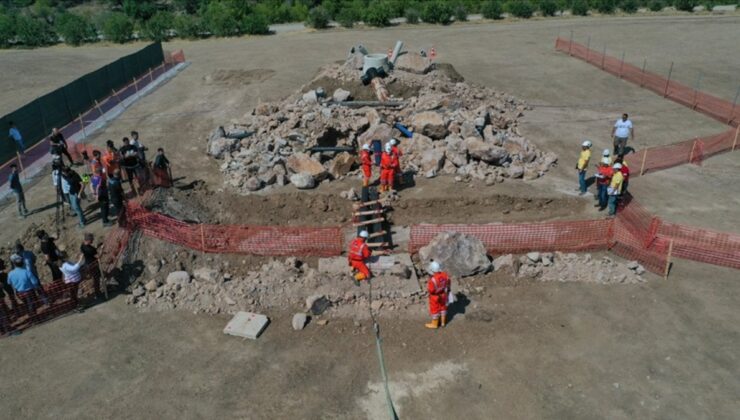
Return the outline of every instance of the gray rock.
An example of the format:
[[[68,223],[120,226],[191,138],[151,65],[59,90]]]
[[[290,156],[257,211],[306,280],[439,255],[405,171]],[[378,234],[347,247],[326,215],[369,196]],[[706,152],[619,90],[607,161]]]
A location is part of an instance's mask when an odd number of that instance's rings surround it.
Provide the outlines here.
[[[523,166],[519,165],[510,165],[508,169],[508,176],[513,179],[522,178],[524,174],[525,170]]]
[[[465,145],[470,156],[475,159],[499,166],[503,165],[509,158],[509,153],[503,148],[472,137],[465,139]]]
[[[240,143],[238,139],[232,139],[224,137],[220,137],[212,140],[208,142],[207,149],[207,154],[217,159],[221,159],[228,153],[235,151],[238,147]]]
[[[262,188],[263,184],[263,182],[255,176],[251,177],[245,181],[244,186],[248,191],[256,191]]]
[[[147,291],[152,292],[156,291],[158,287],[158,282],[155,280],[150,280],[150,281],[146,283],[144,287]]]
[[[553,263],[553,262],[552,258],[543,256],[542,255],[542,259],[541,259],[543,266],[548,267],[552,265]]]
[[[137,298],[142,296],[145,294],[145,290],[143,287],[139,286],[137,286],[137,287],[133,289],[132,294],[134,298]]]
[[[421,156],[421,170],[426,173],[432,171],[436,174],[440,170],[442,169],[444,163],[445,153],[444,149],[440,148],[434,149],[429,149],[424,152]]]
[[[298,174],[308,174],[317,180],[321,180],[327,175],[327,171],[321,163],[304,153],[296,153],[286,158],[286,167],[291,173]]]
[[[638,266],[640,266],[639,262],[635,260],[631,261],[629,261],[626,265],[627,268],[632,270],[636,270]]]
[[[190,275],[185,271],[174,271],[169,274],[166,279],[166,284],[171,285],[187,285],[190,281]]]
[[[193,277],[198,280],[208,282],[216,282],[219,278],[219,270],[208,267],[199,267],[193,271]]]
[[[329,165],[329,173],[335,180],[347,174],[355,163],[355,158],[347,152],[342,152],[333,159]]]
[[[498,257],[493,260],[493,265],[494,271],[507,270],[513,274],[517,274],[520,264],[519,260],[511,254],[507,254]]]
[[[339,88],[334,91],[333,96],[333,100],[337,102],[343,102],[349,100],[351,94],[349,91]]]
[[[405,52],[398,56],[395,63],[395,68],[405,71],[417,74],[424,74],[430,71],[434,65],[431,59],[416,52]]]
[[[645,270],[643,266],[638,264],[638,265],[634,270],[635,274],[640,275],[644,274],[646,270]]]
[[[527,258],[531,261],[535,263],[541,261],[541,254],[538,252],[531,252],[526,254]]]
[[[439,262],[444,270],[454,277],[462,277],[486,272],[491,268],[491,264],[487,256],[485,247],[481,241],[474,237],[457,232],[444,232],[436,236],[427,246],[423,247],[419,251],[419,255],[424,265],[433,260]]]
[[[331,305],[331,301],[323,295],[313,295],[306,299],[307,312],[311,313],[313,315],[320,315],[326,311]]]
[[[317,103],[318,101],[318,96],[315,90],[311,90],[303,95],[302,98],[304,102],[308,104]]]
[[[536,168],[532,168],[534,167],[527,166],[524,171],[523,178],[525,180],[533,180],[539,178],[540,174],[539,170]]]
[[[302,313],[297,313],[293,315],[292,322],[292,326],[294,330],[299,331],[305,328],[308,318],[307,314],[300,312]]]
[[[448,131],[444,117],[440,113],[433,111],[425,111],[413,115],[411,118],[411,124],[415,131],[415,132],[419,132],[433,139],[442,139],[447,136]]]
[[[316,182],[313,176],[309,174],[305,173],[297,173],[299,174],[294,174],[290,176],[290,182],[294,185],[299,189],[311,189],[316,186]]]

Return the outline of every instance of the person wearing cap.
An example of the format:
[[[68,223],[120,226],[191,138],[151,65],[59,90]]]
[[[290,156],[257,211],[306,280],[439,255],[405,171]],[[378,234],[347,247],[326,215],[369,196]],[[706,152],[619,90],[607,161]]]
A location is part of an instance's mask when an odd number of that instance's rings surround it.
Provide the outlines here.
[[[609,186],[607,190],[608,194],[608,198],[609,216],[613,216],[616,215],[617,207],[618,200],[621,193],[622,188],[623,176],[621,172],[622,164],[616,163],[612,166],[613,170],[613,174]]]
[[[83,189],[82,180],[78,173],[69,167],[64,167],[62,170],[62,180],[63,188],[68,194],[70,206],[75,214],[79,219],[79,225],[82,229],[86,224],[86,219],[81,204]]]
[[[607,157],[602,157],[602,159],[597,167],[596,181],[597,185],[597,198],[598,202],[594,207],[599,207],[599,211],[603,211],[607,207],[608,201],[608,197],[607,190],[612,178],[613,170],[610,164],[610,159]]]
[[[578,172],[578,176],[579,184],[580,195],[583,195],[587,193],[586,175],[588,164],[590,160],[592,143],[588,139],[582,142],[582,147],[579,158],[577,162],[576,168]]]
[[[447,319],[448,300],[451,287],[451,282],[448,274],[442,270],[440,265],[437,261],[432,261],[429,266],[428,270],[431,275],[427,283],[428,298],[429,304],[429,310],[431,317],[431,322],[426,324],[425,327],[431,329],[436,329],[441,326],[445,327]]]
[[[30,316],[35,315],[36,311],[37,301],[40,296],[37,292],[41,287],[38,278],[31,273],[24,265],[23,257],[14,253],[11,257],[11,261],[13,268],[8,274],[8,282],[13,288],[20,301],[24,303],[26,313]]]
[[[610,166],[613,164],[613,160],[611,156],[611,152],[610,149],[603,149],[602,154],[602,161],[604,158],[608,159],[609,163],[609,167]]]
[[[363,280],[369,280],[372,275],[369,268],[366,264],[367,259],[372,255],[372,253],[365,240],[370,236],[366,230],[362,230],[354,240],[350,244],[348,254],[348,265],[353,268],[355,285],[359,286],[359,282]]]
[[[618,119],[614,125],[611,135],[614,140],[614,154],[617,155],[624,154],[627,142],[631,138],[634,142],[634,131],[632,121],[628,119],[628,114],[624,113],[620,119]]]
[[[10,189],[15,195],[19,218],[26,218],[29,212],[26,206],[24,191],[21,183],[17,166],[15,163],[10,165],[11,171],[8,182]]]
[[[373,162],[371,157],[372,153],[369,144],[363,144],[362,149],[360,153],[361,169],[363,173],[363,187],[369,186],[370,180],[372,176],[372,166]]]

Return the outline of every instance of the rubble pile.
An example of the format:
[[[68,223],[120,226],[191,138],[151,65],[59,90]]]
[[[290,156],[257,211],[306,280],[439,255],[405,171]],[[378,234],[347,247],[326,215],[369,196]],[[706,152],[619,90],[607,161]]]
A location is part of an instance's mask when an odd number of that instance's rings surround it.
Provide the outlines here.
[[[510,254],[497,257],[493,262],[495,272],[503,270],[522,278],[529,278],[541,281],[580,282],[606,284],[628,284],[641,283],[645,281],[642,276],[646,270],[635,260],[622,265],[605,255],[599,259],[594,259],[591,254],[579,254],[558,252],[552,253],[546,253],[532,252],[518,257]]]
[[[261,103],[249,114],[227,126],[215,129],[208,138],[207,154],[223,161],[221,168],[227,186],[241,194],[291,184],[299,188],[312,188],[322,182],[356,174],[357,166],[356,150],[375,139],[385,142],[392,137],[399,139],[404,154],[401,162],[403,169],[429,178],[442,174],[456,175],[463,181],[474,179],[483,180],[489,185],[516,178],[533,179],[540,177],[558,160],[554,153],[541,151],[519,133],[518,121],[529,108],[527,104],[511,96],[491,89],[462,82],[447,71],[424,64],[420,70],[414,71],[412,57],[401,57],[406,66],[398,67],[383,80],[391,95],[403,95],[384,103],[353,101],[354,97],[373,88],[361,84],[357,56],[351,56],[345,64],[335,64],[323,68],[315,79],[300,91],[277,103]],[[403,137],[395,123],[400,123],[414,133],[411,138]]]

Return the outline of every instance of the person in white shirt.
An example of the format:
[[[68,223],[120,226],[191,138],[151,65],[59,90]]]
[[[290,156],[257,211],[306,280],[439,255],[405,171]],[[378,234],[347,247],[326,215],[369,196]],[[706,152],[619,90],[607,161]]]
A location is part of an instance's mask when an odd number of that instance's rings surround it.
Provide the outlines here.
[[[76,264],[68,261],[59,260],[61,264],[60,269],[63,275],[63,280],[70,295],[70,298],[74,306],[80,310],[78,302],[78,290],[82,277],[81,269],[84,257],[81,253]]]
[[[624,155],[627,142],[631,138],[634,142],[634,131],[632,121],[628,119],[628,114],[624,113],[621,119],[617,120],[614,126],[611,134],[614,140],[614,155]]]

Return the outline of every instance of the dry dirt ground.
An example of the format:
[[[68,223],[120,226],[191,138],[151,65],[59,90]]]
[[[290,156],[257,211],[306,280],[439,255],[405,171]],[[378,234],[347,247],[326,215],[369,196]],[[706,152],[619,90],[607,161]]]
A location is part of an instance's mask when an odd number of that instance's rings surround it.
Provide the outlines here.
[[[208,205],[215,220],[236,223],[275,223],[281,218],[311,220],[292,206],[349,188],[349,184],[322,185],[317,191],[303,194],[287,188],[282,196],[234,198],[220,192],[218,164],[205,156],[205,136],[215,126],[246,114],[259,100],[278,100],[307,82],[322,64],[343,59],[349,46],[358,42],[383,52],[400,38],[412,49],[435,45],[440,61],[452,63],[465,79],[514,94],[536,106],[524,117],[523,134],[543,149],[559,153],[561,165],[537,181],[461,188],[447,177],[419,181],[416,188],[402,192],[408,211],[393,214],[403,222],[500,221],[552,218],[597,217],[588,198],[575,198],[573,165],[581,139],[592,138],[597,150],[608,146],[611,125],[621,112],[630,112],[636,125],[636,148],[678,141],[727,129],[723,125],[553,50],[555,36],[574,32],[576,39],[619,56],[624,49],[628,61],[639,63],[647,56],[649,68],[666,71],[674,60],[674,76],[691,85],[701,71],[702,88],[732,101],[738,82],[735,69],[740,68],[740,17],[691,17],[563,19],[513,23],[284,34],[265,38],[174,42],[166,48],[183,48],[192,66],[137,104],[92,139],[97,145],[137,128],[148,147],[163,146],[168,152],[181,186],[202,179],[214,196],[194,196]],[[677,260],[668,282],[651,275],[647,283],[636,285],[550,284],[491,281],[443,331],[431,332],[422,329],[423,313],[412,319],[382,314],[385,353],[392,391],[402,418],[666,418],[736,418],[740,411],[737,349],[740,339],[738,271]],[[372,335],[368,322],[334,318],[325,326],[311,324],[301,333],[290,328],[290,313],[269,313],[272,323],[258,342],[246,342],[222,335],[227,317],[195,315],[184,312],[141,313],[119,298],[0,341],[1,411],[15,418],[382,418],[385,414]],[[737,232],[740,185],[733,180],[740,169],[738,155],[727,154],[709,160],[701,167],[683,166],[632,181],[635,197],[666,219]],[[6,74],[18,74],[29,66],[45,67],[52,58],[65,61],[67,76],[57,68],[42,81],[49,89],[97,66],[68,59],[82,50],[58,48],[1,55]],[[0,211],[0,224],[14,227],[0,232],[2,245],[14,240],[34,219],[52,217],[48,209],[23,222],[16,220],[12,204]],[[46,177],[27,192],[31,209],[53,201]],[[83,54],[114,58],[124,51],[87,46]],[[502,211],[527,197],[536,204],[519,213]],[[326,218],[341,222],[340,202],[326,198],[333,209]],[[431,200],[446,200],[437,212],[425,207]],[[0,80],[3,92],[15,84],[14,76]],[[551,199],[548,210],[535,205]]]

